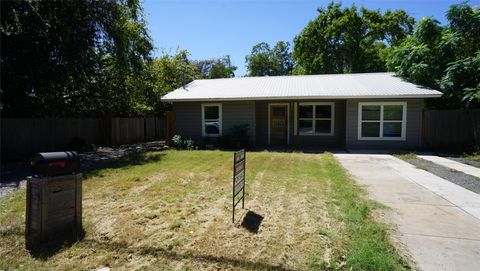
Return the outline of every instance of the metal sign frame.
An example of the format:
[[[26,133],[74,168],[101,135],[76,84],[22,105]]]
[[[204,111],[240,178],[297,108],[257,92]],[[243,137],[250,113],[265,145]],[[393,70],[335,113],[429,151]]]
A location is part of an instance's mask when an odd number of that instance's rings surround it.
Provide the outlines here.
[[[241,200],[242,202],[242,209],[244,209],[245,193],[245,167],[246,155],[245,148],[234,153],[234,158],[232,189],[232,223],[236,222],[235,221],[235,208]],[[235,199],[241,192],[241,197],[236,201]]]

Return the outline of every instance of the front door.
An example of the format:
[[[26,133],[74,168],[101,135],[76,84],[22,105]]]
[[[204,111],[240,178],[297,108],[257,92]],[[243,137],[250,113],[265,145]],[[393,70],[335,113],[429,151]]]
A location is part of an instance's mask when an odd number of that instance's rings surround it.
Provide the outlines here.
[[[269,107],[270,112],[269,113],[270,118],[269,123],[270,127],[270,145],[281,146],[288,144],[288,104],[270,104]]]

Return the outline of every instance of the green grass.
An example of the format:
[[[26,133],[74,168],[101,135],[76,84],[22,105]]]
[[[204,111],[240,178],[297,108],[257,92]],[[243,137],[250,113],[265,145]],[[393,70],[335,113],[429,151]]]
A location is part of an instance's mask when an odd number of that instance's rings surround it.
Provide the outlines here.
[[[398,153],[392,154],[396,157],[403,160],[414,159],[419,159],[415,153],[411,152],[409,153]]]
[[[326,171],[325,173],[332,181],[332,198],[338,199],[338,212],[335,212],[335,206],[331,206],[333,212],[337,214],[338,220],[346,224],[346,230],[342,233],[348,236],[344,246],[346,252],[345,257],[346,266],[350,267],[354,270],[393,270],[407,268],[409,267],[396,252],[389,242],[387,235],[387,225],[376,222],[372,216],[372,210],[382,207],[378,203],[369,200],[365,200],[364,190],[353,184],[343,168],[330,156],[325,159],[329,164],[325,167]]]
[[[258,270],[400,270],[409,268],[388,240],[386,225],[375,221],[372,212],[382,206],[365,198],[365,191],[355,184],[331,154],[278,153],[274,152],[248,152],[247,157],[247,179],[246,208],[264,217],[259,231],[256,235],[231,222],[231,189],[232,153],[217,151],[162,151],[142,154],[113,164],[108,168],[89,172],[83,184],[83,197],[85,238],[69,247],[65,247],[47,259],[34,258],[24,248],[24,233],[25,191],[21,190],[0,201],[0,269],[51,270],[90,270],[105,266],[121,270],[210,270],[215,269]],[[238,217],[246,212],[238,209]]]
[[[471,160],[480,162],[480,151],[478,151],[468,154],[462,156],[463,158]]]
[[[394,156],[411,164],[412,164],[412,161],[423,161],[428,163],[432,163],[428,161],[418,157],[415,153],[398,153],[392,155]],[[425,166],[413,164],[415,167],[415,168],[426,171],[431,171]]]

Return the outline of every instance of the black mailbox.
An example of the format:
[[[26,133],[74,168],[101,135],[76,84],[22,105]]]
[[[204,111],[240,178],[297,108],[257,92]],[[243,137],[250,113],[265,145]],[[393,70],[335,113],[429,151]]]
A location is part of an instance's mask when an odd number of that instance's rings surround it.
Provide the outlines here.
[[[32,170],[32,175],[49,176],[55,176],[71,174],[80,173],[80,163],[79,158],[76,152],[67,151],[65,152],[55,152],[37,153],[33,158],[31,162]]]
[[[76,152],[59,152],[37,153],[32,159],[31,164],[33,176],[27,179],[27,188],[25,230],[26,245],[27,249],[34,251],[42,247],[43,244],[56,240],[62,242],[70,240],[77,240],[82,237],[82,175],[80,172],[80,164],[79,157]]]

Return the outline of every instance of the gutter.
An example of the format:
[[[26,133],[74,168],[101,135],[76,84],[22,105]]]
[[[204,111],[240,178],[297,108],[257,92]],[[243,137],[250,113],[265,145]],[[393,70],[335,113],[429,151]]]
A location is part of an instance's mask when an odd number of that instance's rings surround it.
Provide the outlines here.
[[[339,99],[386,99],[427,98],[437,98],[442,96],[444,94],[441,93],[437,94],[420,94],[414,95],[383,95],[361,96],[294,96],[272,97],[244,97],[222,98],[165,98],[161,97],[161,101],[168,102],[199,102],[222,101],[250,101],[273,100],[316,100]]]

